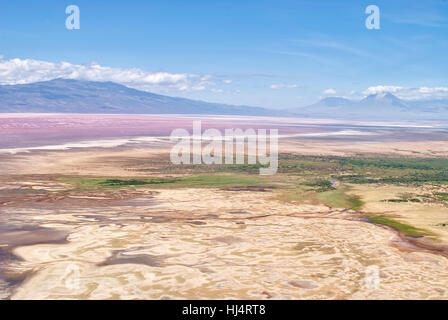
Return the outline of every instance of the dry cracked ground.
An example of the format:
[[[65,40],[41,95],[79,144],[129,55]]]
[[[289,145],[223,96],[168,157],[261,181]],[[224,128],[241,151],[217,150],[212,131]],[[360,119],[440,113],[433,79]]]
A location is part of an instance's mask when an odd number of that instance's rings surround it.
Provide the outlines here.
[[[105,167],[116,176],[140,176],[145,173],[129,170],[120,159],[129,152],[117,149],[113,156],[104,151],[89,150],[77,152],[52,152],[10,155],[2,157],[3,169],[0,191],[0,267],[1,271],[0,290],[1,298],[20,299],[329,299],[448,299],[448,258],[439,252],[417,245],[391,228],[370,223],[357,211],[317,204],[294,204],[279,200],[277,188],[250,187],[181,187],[141,185],[128,186],[109,192],[100,189],[80,192],[59,176],[66,175],[102,175]],[[133,156],[143,152],[134,150]],[[104,162],[106,157],[115,161]]]

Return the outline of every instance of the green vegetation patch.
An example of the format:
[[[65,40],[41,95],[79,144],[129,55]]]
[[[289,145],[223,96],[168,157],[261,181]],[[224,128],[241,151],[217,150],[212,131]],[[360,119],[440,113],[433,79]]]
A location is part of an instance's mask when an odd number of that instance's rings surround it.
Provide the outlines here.
[[[107,188],[111,188],[131,186],[153,185],[168,184],[172,184],[178,181],[180,179],[170,178],[164,178],[142,179],[119,179],[97,178],[92,178],[84,177],[78,178],[66,177],[59,180],[70,183],[75,186],[75,189],[86,190],[92,189]]]
[[[448,193],[444,192],[433,192],[434,197],[438,200],[447,201],[448,201]]]
[[[350,157],[328,156],[309,156],[289,154],[280,154],[278,174],[271,176],[259,176],[260,165],[201,165],[179,166],[171,165],[168,160],[161,159],[160,165],[152,166],[155,175],[168,176],[177,172],[183,175],[173,178],[143,178],[87,177],[61,178],[73,185],[75,191],[83,190],[102,189],[108,192],[114,192],[123,188],[142,186],[150,186],[156,188],[189,188],[266,187],[274,187],[276,195],[278,200],[294,203],[325,204],[332,207],[360,210],[363,204],[360,198],[347,193],[349,184],[366,184],[375,183],[399,185],[418,185],[429,184],[441,187],[438,191],[443,191],[443,185],[448,184],[448,159],[442,158],[414,158],[368,157],[354,156]],[[435,192],[426,197],[421,195],[405,195],[392,199],[384,200],[391,202],[409,202],[448,201],[448,192]]]
[[[368,184],[372,183],[391,184],[405,184],[420,185],[425,183],[448,184],[448,159],[444,158],[432,158],[382,157],[360,157],[316,156],[308,156],[288,154],[281,154],[279,160],[279,173],[296,174],[313,180],[324,179],[328,180],[337,179],[342,182],[357,184]]]
[[[273,182],[269,179],[257,175],[231,174],[229,175],[202,175],[188,176],[176,178],[159,178],[137,179],[126,179],[96,178],[87,177],[79,178],[73,177],[61,178],[60,180],[70,183],[75,186],[75,189],[82,190],[90,189],[111,188],[135,186],[157,186],[161,187],[168,186],[171,188],[192,187],[213,187],[218,188],[222,187],[245,186],[262,186],[271,185]]]
[[[148,185],[169,184],[179,181],[179,179],[167,179],[155,178],[157,179],[141,180],[131,179],[131,180],[109,179],[107,179],[101,182],[99,182],[99,185],[106,186],[133,186]]]
[[[251,174],[258,175],[261,168],[267,168],[267,165],[261,165],[260,163],[252,164],[185,164],[177,165],[169,163],[169,159],[167,162],[159,163],[160,166],[153,166],[152,168],[148,168],[138,169],[138,171],[157,173],[170,174],[189,174],[193,175],[206,174],[227,174],[225,173],[233,174]]]
[[[258,175],[232,174],[227,175],[201,175],[189,176],[180,178],[178,182],[175,185],[179,187],[209,187],[213,188],[245,186],[251,187],[252,186],[266,186],[271,185],[276,182],[268,178],[262,177]]]
[[[365,217],[369,219],[370,222],[377,224],[389,226],[408,236],[413,236],[415,237],[432,235],[429,232],[422,229],[417,228],[407,224],[402,223],[389,217],[376,215],[366,215]]]
[[[424,158],[373,156],[352,156],[348,157],[336,156],[313,156],[284,153],[279,155],[279,161],[278,174],[286,178],[293,176],[300,178],[302,182],[311,183],[322,180],[328,181],[336,179],[343,183],[364,184],[376,183],[387,184],[405,184],[420,185],[425,183],[442,184],[448,184],[448,158]],[[206,174],[211,175],[215,174],[222,175],[228,174],[245,175],[258,175],[262,165],[258,164],[208,165],[203,164],[195,165],[172,165],[168,159],[160,159],[159,162],[152,161],[148,169],[139,167],[139,171],[151,172],[155,174],[185,174],[194,176]]]
[[[400,194],[398,199],[389,199],[383,200],[383,202],[400,203],[405,203],[409,202],[418,203],[423,202],[418,198],[416,197],[417,195],[410,193],[402,193],[404,194]]]
[[[323,192],[331,190],[335,190],[331,181],[325,179],[321,179],[314,182],[307,183],[306,185],[312,187],[316,188],[318,192]]]
[[[403,203],[412,202],[417,203],[421,202],[421,200],[417,198],[413,198],[411,199],[392,199],[384,200],[384,202],[399,203]]]
[[[361,210],[364,203],[359,196],[346,194],[348,188],[342,188],[336,189],[333,187],[323,188],[321,183],[312,184],[299,185],[281,190],[277,198],[278,200],[298,204],[302,203],[305,204],[323,204],[335,208],[351,209],[357,211]],[[329,187],[326,183],[325,186]]]
[[[352,209],[356,211],[360,211],[364,203],[359,196],[351,195],[346,194],[343,190],[336,190],[332,191],[328,191],[317,194],[317,199],[321,201],[321,202],[334,208],[339,208]]]

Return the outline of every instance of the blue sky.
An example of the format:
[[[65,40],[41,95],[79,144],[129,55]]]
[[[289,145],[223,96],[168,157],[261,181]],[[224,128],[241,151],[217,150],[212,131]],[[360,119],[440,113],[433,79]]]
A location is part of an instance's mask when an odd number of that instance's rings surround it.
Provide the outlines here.
[[[58,76],[102,81],[111,80],[141,89],[165,94],[225,103],[261,106],[273,108],[292,108],[310,104],[326,96],[342,96],[350,98],[360,98],[369,93],[389,90],[404,99],[440,98],[448,96],[448,0],[405,1],[398,0],[376,1],[345,0],[335,1],[240,0],[142,1],[133,0],[121,1],[27,1],[18,0],[0,3],[0,84],[25,83],[48,79]],[[368,30],[365,26],[365,8],[372,3],[380,8],[381,30]],[[65,7],[76,4],[81,10],[81,30],[67,30]]]

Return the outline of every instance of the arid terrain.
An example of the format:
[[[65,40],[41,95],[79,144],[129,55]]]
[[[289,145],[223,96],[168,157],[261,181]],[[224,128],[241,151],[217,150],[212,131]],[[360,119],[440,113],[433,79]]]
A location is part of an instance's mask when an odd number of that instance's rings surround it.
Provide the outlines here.
[[[260,176],[255,165],[171,165],[169,155],[172,145],[167,137],[173,128],[191,129],[192,117],[144,116],[76,116],[2,115],[0,122],[0,299],[403,299],[448,299],[448,133],[444,123],[413,124],[353,123],[306,119],[225,117],[203,118],[204,128],[279,128],[279,172],[272,176]]]

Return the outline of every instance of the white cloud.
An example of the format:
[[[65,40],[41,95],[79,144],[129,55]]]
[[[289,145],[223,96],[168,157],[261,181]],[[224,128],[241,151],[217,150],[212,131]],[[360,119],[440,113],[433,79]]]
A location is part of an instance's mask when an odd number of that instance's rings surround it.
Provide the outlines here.
[[[233,82],[231,81],[233,80],[227,79],[222,81],[226,84],[230,84]]]
[[[438,87],[432,88],[426,87],[422,87],[418,89],[418,92],[424,94],[442,93],[448,93],[448,87]]]
[[[366,96],[367,95],[382,93],[387,92],[392,93],[396,93],[401,90],[403,89],[403,87],[397,86],[384,86],[380,85],[378,86],[374,86],[370,87],[366,90],[363,92]]]
[[[110,81],[122,84],[134,88],[142,90],[159,92],[176,91],[200,91],[215,85],[211,75],[204,75],[179,73],[157,72],[151,72],[136,68],[127,69],[106,67],[93,62],[89,64],[73,64],[66,62],[55,63],[30,59],[14,59],[6,60],[0,55],[0,84],[24,84],[61,78],[94,81]]]
[[[296,84],[272,84],[270,87],[270,88],[275,90],[282,89],[289,89],[296,88],[300,87]]]
[[[393,94],[402,99],[410,100],[431,99],[435,99],[448,98],[448,87],[412,87],[390,86],[384,86],[381,85],[377,86],[373,86],[364,91],[363,94],[368,95],[388,92]]]
[[[336,93],[336,91],[334,89],[330,88],[328,89],[326,89],[323,93],[323,94],[328,95],[335,95]]]

